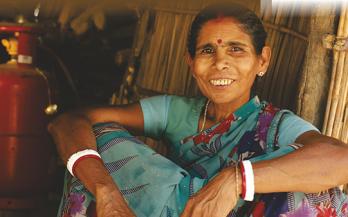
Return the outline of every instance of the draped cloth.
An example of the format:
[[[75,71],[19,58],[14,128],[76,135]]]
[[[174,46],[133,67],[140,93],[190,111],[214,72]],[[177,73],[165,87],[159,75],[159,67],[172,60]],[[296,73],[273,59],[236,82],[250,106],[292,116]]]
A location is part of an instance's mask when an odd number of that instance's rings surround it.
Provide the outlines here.
[[[284,115],[291,111],[280,110],[266,103],[261,103],[254,99],[244,105],[224,120],[210,128],[181,140],[181,145],[177,158],[170,160],[158,154],[130,134],[124,129],[115,123],[103,123],[93,126],[97,141],[98,151],[101,155],[105,165],[132,210],[138,217],[171,217],[180,216],[188,199],[199,190],[223,168],[233,166],[242,160],[249,159],[253,162],[275,158],[291,152],[301,147],[300,143],[282,146],[277,142],[279,125]],[[291,192],[260,194],[256,194],[253,202],[247,202],[240,199],[235,207],[227,216],[236,216],[240,217],[249,216],[255,217],[262,216],[270,217],[275,216],[288,217],[299,216],[348,216],[348,201],[343,193],[339,189],[335,188],[316,194],[308,194],[297,192]],[[94,216],[89,213],[94,202],[94,198],[75,177],[71,177],[67,172],[65,180],[64,191],[58,215],[60,217]]]

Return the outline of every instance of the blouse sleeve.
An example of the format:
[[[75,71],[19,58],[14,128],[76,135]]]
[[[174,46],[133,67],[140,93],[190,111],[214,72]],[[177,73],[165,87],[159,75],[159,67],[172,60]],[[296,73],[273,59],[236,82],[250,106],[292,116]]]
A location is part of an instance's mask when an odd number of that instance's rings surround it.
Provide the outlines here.
[[[315,131],[320,132],[317,128],[310,123],[304,120],[298,116],[292,113],[285,114],[281,122],[280,121],[278,142],[280,146],[284,146],[295,142],[296,139],[302,134],[308,131]]]
[[[145,136],[152,137],[150,138],[160,139],[163,135],[165,131],[167,124],[169,105],[171,100],[171,96],[165,95],[159,95],[161,96],[156,96],[143,99],[140,100],[140,104],[142,109],[144,120],[144,128]]]

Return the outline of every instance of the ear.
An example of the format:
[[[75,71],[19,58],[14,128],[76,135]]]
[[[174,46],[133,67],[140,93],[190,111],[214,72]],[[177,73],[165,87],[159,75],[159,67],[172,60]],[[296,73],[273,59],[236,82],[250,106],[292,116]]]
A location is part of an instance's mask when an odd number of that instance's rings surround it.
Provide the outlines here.
[[[193,59],[189,53],[187,51],[185,55],[186,62],[188,65],[190,69],[190,71],[193,77],[195,78],[195,76],[193,68]]]
[[[188,54],[188,50],[185,54],[185,58],[186,62],[192,71],[193,64],[193,60],[189,53]]]
[[[258,71],[266,72],[270,63],[271,55],[271,48],[268,46],[264,46],[262,50],[261,55],[259,57],[260,70]]]

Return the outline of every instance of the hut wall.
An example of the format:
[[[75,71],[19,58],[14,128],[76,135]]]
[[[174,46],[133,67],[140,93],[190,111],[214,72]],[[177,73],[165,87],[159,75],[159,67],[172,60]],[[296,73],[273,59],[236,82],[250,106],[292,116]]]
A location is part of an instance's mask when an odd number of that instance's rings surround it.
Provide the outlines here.
[[[295,99],[298,87],[298,83],[302,68],[304,56],[306,51],[308,42],[307,38],[309,27],[309,18],[306,16],[298,16],[300,8],[294,6],[290,8],[275,8],[271,9],[266,7],[261,16],[268,34],[267,43],[272,49],[272,59],[268,70],[265,76],[257,80],[255,84],[256,93],[263,99],[271,102],[277,106],[282,108],[295,109]]]

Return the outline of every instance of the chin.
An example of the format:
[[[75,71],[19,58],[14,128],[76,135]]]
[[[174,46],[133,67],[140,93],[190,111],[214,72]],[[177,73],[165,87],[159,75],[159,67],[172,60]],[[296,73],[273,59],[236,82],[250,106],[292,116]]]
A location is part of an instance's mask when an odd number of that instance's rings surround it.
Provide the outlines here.
[[[237,98],[236,97],[232,97],[234,98],[223,96],[225,97],[219,97],[213,96],[215,97],[211,97],[210,100],[215,103],[218,104],[223,104],[230,103],[236,101]]]
[[[249,97],[245,97],[242,95],[228,95],[225,93],[226,94],[210,95],[209,97],[211,101],[217,104],[227,104],[241,102],[246,103],[249,99]]]

